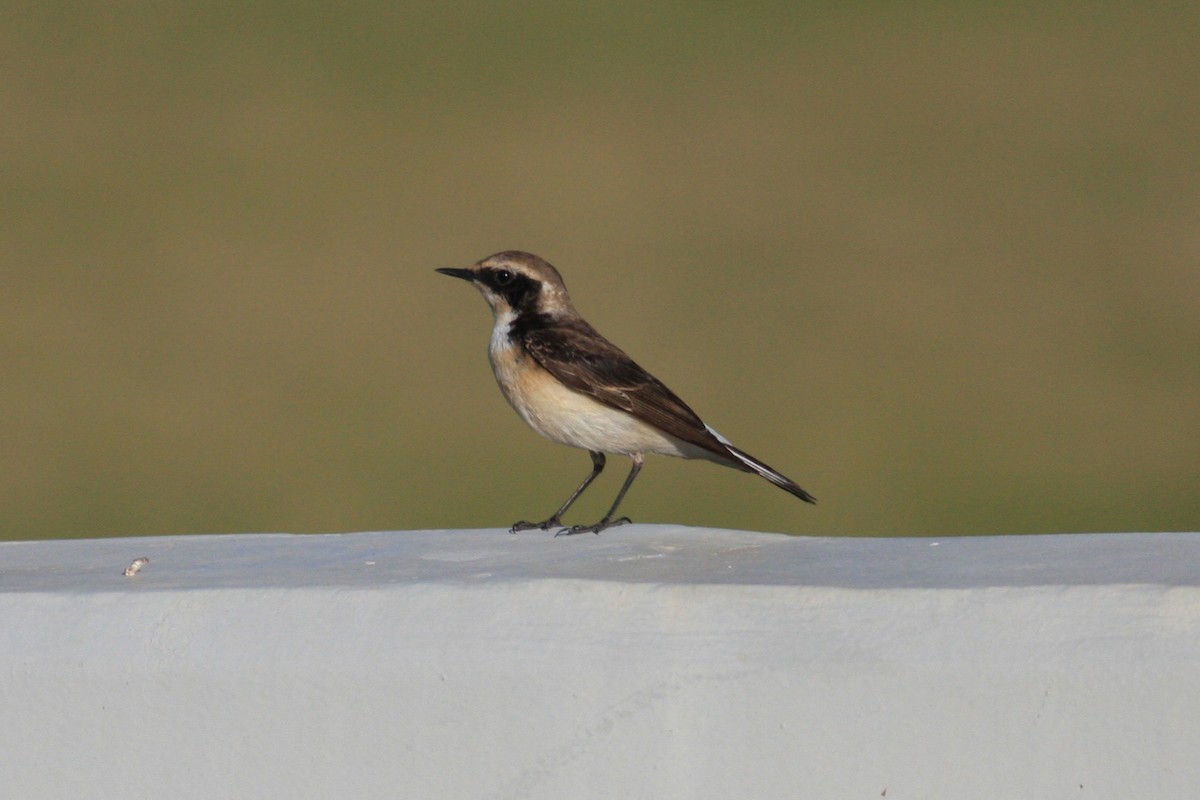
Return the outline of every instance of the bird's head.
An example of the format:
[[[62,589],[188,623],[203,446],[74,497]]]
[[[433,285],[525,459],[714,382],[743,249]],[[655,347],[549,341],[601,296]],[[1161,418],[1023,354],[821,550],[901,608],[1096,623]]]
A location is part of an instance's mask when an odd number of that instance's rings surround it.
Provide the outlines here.
[[[504,251],[490,256],[467,268],[438,268],[437,272],[471,282],[481,293],[497,317],[528,312],[555,317],[575,313],[561,276],[551,264],[536,255],[519,251]]]

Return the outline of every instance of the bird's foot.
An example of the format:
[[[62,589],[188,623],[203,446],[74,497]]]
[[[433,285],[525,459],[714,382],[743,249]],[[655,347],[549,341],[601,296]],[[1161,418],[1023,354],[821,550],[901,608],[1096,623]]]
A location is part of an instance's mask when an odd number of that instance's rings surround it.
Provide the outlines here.
[[[576,525],[563,528],[555,533],[555,537],[590,532],[598,535],[602,530],[624,524],[632,523],[630,517],[623,517],[613,520],[606,517],[596,524],[590,525]]]
[[[562,524],[558,516],[556,515],[548,519],[541,522],[537,522],[521,521],[514,523],[510,529],[510,533],[516,533],[522,531],[538,529],[539,530],[548,530],[551,528],[556,527]]]

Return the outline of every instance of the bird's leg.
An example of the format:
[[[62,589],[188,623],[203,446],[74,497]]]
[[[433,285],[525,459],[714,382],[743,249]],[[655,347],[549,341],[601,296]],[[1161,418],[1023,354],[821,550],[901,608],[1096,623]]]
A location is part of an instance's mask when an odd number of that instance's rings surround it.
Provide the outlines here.
[[[541,522],[519,521],[510,528],[510,533],[527,530],[536,529],[544,530],[561,525],[561,518],[575,501],[603,470],[607,460],[603,453],[593,451],[589,451],[593,465],[592,471],[559,509],[549,518]]]
[[[610,509],[598,523],[591,525],[577,525],[565,528],[559,531],[554,535],[570,535],[588,532],[597,533],[608,528],[623,524],[631,523],[631,518],[623,517],[614,520],[613,517],[623,498],[640,471],[644,462],[644,456],[639,453],[631,454],[633,464],[629,474]]]

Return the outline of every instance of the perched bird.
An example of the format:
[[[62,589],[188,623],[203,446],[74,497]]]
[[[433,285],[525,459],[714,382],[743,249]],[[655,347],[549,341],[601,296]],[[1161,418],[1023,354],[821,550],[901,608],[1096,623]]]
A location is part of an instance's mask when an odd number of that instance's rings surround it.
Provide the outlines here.
[[[515,410],[536,432],[555,442],[590,451],[593,470],[555,513],[542,522],[515,522],[510,531],[561,527],[561,518],[604,468],[607,454],[624,454],[632,459],[632,468],[609,511],[595,524],[564,527],[555,535],[599,531],[631,521],[628,517],[614,518],[619,505],[642,467],[647,452],[692,459],[699,458],[758,475],[808,503],[816,499],[790,479],[741,450],[703,422],[695,412],[663,384],[595,330],[577,313],[558,270],[540,257],[520,251],[504,251],[486,258],[468,268],[442,268],[435,271],[471,282],[481,293],[495,315],[488,356],[502,393]]]

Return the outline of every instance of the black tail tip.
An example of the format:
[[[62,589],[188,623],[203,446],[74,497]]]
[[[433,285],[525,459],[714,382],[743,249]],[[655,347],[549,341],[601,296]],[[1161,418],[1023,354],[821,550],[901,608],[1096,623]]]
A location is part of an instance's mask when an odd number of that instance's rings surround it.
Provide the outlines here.
[[[791,494],[808,503],[816,505],[817,501],[815,497],[796,484],[790,481],[784,482],[778,482],[773,481],[778,486]]]
[[[813,495],[798,487],[791,492],[796,496],[807,503],[815,505],[817,504],[817,500]]]

